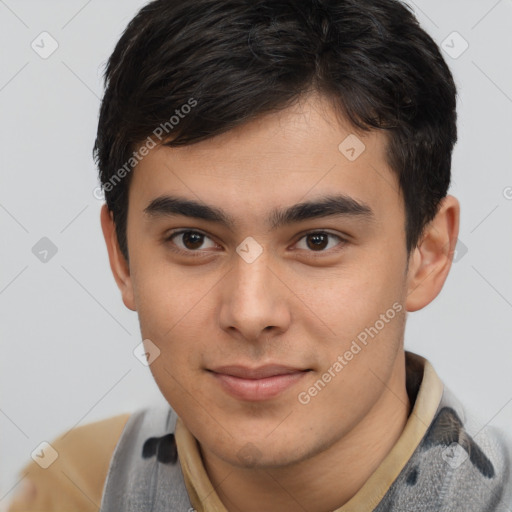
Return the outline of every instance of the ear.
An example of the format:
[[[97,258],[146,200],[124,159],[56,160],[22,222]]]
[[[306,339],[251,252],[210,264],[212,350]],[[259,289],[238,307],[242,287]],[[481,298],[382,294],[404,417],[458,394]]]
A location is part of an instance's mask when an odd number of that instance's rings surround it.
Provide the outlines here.
[[[121,292],[123,301],[126,307],[132,311],[136,311],[132,283],[129,266],[119,247],[113,216],[105,203],[101,210],[101,225],[107,248],[111,269],[117,285]]]
[[[440,293],[450,270],[459,232],[460,206],[458,201],[455,197],[448,195],[442,201],[435,217],[425,228],[423,235],[419,244],[411,253],[409,261],[407,295],[405,306],[407,311],[411,312],[421,309],[430,303]]]

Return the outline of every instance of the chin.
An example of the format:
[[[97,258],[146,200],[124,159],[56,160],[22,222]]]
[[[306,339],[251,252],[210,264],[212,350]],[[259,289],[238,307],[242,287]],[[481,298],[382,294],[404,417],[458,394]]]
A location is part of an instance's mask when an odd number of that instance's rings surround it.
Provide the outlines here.
[[[285,439],[272,443],[265,439],[241,441],[237,439],[237,448],[233,452],[233,442],[226,446],[226,450],[219,450],[218,446],[212,450],[217,456],[229,464],[240,468],[249,469],[266,469],[281,468],[298,463],[310,457],[312,454],[313,449],[309,450],[303,443],[299,444],[295,443],[292,436],[288,435]],[[296,448],[300,445],[300,449]]]

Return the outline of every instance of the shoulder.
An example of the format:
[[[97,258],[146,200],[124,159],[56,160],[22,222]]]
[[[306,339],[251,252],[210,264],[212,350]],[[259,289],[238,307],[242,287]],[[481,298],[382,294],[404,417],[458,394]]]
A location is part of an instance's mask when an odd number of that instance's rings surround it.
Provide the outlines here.
[[[8,512],[28,512],[43,511],[48,512],[60,510],[89,511],[97,511],[100,505],[103,488],[113,453],[131,413],[125,413],[71,429],[50,442],[51,447],[41,449],[41,457],[46,457],[46,450],[56,451],[57,457],[54,462],[45,469],[35,461],[30,462],[19,472],[22,479],[19,490],[8,508]]]
[[[411,503],[419,510],[467,510],[495,511],[504,510],[512,504],[512,443],[507,433],[484,422],[479,415],[470,410],[458,400],[449,388],[445,385],[441,402],[420,443],[381,503],[379,510],[410,510]]]

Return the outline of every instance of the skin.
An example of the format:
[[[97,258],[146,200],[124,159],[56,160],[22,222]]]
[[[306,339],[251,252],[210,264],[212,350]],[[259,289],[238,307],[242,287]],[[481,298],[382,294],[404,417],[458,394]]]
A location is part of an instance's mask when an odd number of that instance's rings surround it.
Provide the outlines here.
[[[337,145],[356,130],[339,117],[325,98],[313,94],[284,111],[268,114],[207,141],[179,148],[155,147],[135,168],[130,187],[127,230],[129,265],[120,253],[111,214],[104,205],[101,220],[112,270],[126,307],[138,313],[143,339],[150,339],[162,353],[149,367],[162,393],[198,441],[208,475],[228,511],[329,511],[343,505],[356,493],[389,452],[403,430],[411,408],[405,386],[404,332],[406,312],[423,308],[438,295],[449,272],[459,226],[459,202],[447,195],[414,252],[407,254],[405,243],[405,210],[395,175],[386,163],[386,134],[378,131],[357,134],[367,149],[352,163],[339,150]],[[209,369],[231,364],[255,367],[274,362],[306,370],[292,386],[271,399],[256,402],[236,398],[225,392]],[[370,206],[373,219],[350,216],[315,218],[270,230],[266,221],[269,211],[337,192]],[[152,216],[143,212],[150,202],[164,193],[199,201],[222,209],[236,220],[232,230],[215,222],[180,216]],[[403,309],[306,404],[299,403],[298,394],[309,389],[348,349],[358,334],[373,325],[395,302]],[[254,262],[248,264],[235,250],[247,236],[253,237],[264,251]],[[206,236],[203,244],[187,245],[183,236],[164,239],[178,229],[198,230]],[[332,234],[327,247],[317,248],[305,234],[325,230]],[[184,255],[174,253],[172,246],[189,252]]]

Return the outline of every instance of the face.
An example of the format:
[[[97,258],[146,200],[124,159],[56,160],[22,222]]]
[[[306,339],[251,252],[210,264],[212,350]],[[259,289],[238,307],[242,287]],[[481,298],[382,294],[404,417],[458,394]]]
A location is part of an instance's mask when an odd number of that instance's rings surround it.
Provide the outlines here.
[[[288,465],[316,454],[345,436],[379,402],[386,382],[392,381],[402,349],[407,285],[404,206],[395,176],[386,162],[386,135],[375,131],[355,136],[354,128],[338,119],[329,103],[318,97],[310,97],[296,106],[265,116],[212,139],[182,148],[155,147],[135,168],[130,186],[127,234],[130,261],[124,303],[138,312],[142,336],[161,351],[149,367],[162,393],[204,449],[234,465],[270,467]]]

